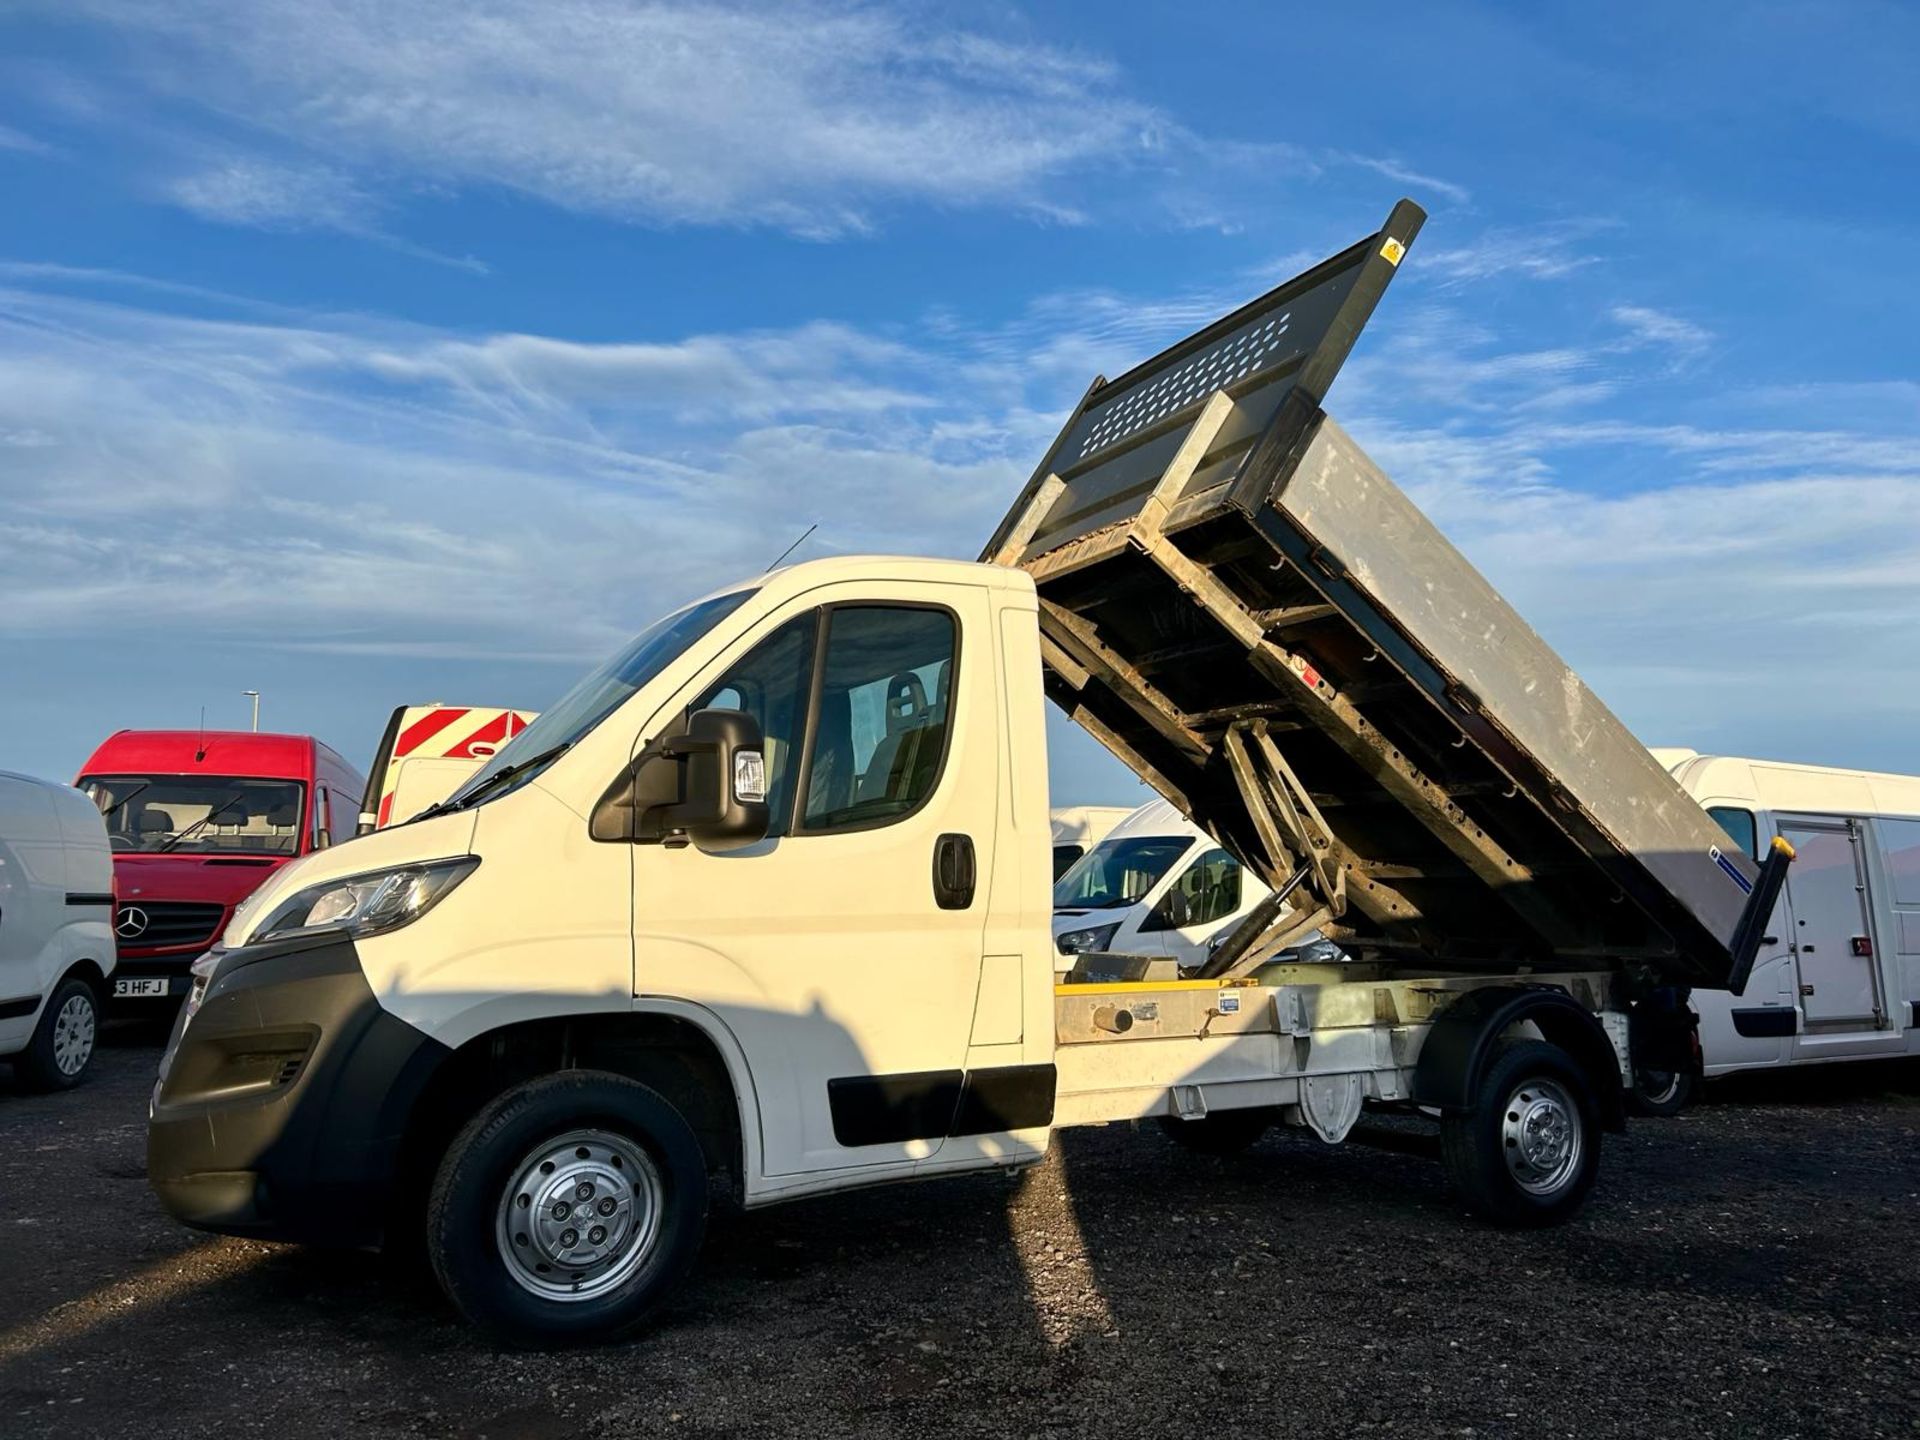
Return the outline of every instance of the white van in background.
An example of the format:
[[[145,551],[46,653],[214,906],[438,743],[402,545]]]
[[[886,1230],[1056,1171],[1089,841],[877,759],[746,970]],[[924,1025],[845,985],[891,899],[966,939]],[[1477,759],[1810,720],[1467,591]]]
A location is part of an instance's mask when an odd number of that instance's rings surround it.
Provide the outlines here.
[[[10,1059],[18,1080],[31,1089],[65,1089],[83,1080],[92,1057],[106,984],[115,966],[113,863],[102,814],[86,796],[72,787],[0,771],[0,1059]]]
[[[1198,965],[1207,958],[1213,938],[1230,929],[1269,893],[1265,883],[1168,802],[1157,798],[1129,814],[1055,883],[1053,928],[1056,970],[1069,970],[1080,953],[1108,951],[1169,957],[1182,966]]]
[[[537,713],[497,707],[465,707],[436,702],[395,708],[368,774],[357,834],[406,821],[445,799],[505,744],[537,718]]]
[[[1760,856],[1778,835],[1798,852],[1743,993],[1694,991],[1706,1077],[1745,1069],[1920,1054],[1920,778],[1656,748],[1654,754],[1748,856]],[[1687,1077],[1641,1077],[1640,1100],[1661,1111],[1677,1110],[1686,1100]]]
[[[1072,864],[1102,840],[1115,826],[1132,812],[1126,807],[1090,806],[1055,807],[1051,812],[1052,848],[1052,876],[1057,881]]]

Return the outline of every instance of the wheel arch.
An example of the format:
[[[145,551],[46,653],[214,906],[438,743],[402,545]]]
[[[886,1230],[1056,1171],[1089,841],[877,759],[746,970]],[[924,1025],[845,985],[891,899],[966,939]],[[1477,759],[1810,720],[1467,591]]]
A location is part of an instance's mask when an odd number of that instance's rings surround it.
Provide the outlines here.
[[[1625,1128],[1624,1092],[1614,1046],[1598,1019],[1563,990],[1544,986],[1505,985],[1484,987],[1461,996],[1434,1021],[1416,1063],[1411,1093],[1415,1103],[1457,1113],[1470,1109],[1499,1041],[1515,1026],[1530,1025],[1543,1039],[1568,1053],[1589,1080],[1599,1104],[1601,1124],[1614,1132]]]
[[[480,1107],[513,1086],[544,1075],[574,1070],[602,1070],[640,1081],[668,1096],[683,1112],[701,1141],[711,1174],[741,1200],[755,1188],[760,1169],[759,1127],[745,1055],[726,1027],[701,1008],[673,1001],[641,1005],[632,1011],[542,1017],[499,1026],[474,1036],[442,1058],[410,1110],[394,1178],[394,1204],[405,1208],[424,1195],[449,1141]]]

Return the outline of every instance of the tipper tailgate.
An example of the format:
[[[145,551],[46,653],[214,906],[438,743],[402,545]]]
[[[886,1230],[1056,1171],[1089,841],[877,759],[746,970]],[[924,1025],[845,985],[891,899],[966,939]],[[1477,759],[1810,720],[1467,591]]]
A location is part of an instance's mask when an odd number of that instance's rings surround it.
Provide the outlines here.
[[[1413,951],[1443,963],[1524,967],[1576,955],[1643,963],[1655,977],[1708,987],[1728,984],[1737,927],[1761,871],[1319,405],[1425,217],[1403,200],[1381,231],[1121,376],[1091,387],[983,557],[1029,570],[1039,589],[1049,694],[1129,765],[1278,886],[1296,885],[1295,910],[1356,950]]]

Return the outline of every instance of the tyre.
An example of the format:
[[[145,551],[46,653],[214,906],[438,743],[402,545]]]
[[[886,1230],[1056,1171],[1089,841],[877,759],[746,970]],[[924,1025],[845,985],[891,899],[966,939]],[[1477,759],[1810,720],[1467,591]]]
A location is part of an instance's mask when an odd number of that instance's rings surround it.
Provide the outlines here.
[[[94,1053],[99,1021],[99,998],[93,986],[83,977],[70,976],[59,984],[43,1008],[41,1018],[26,1049],[14,1057],[16,1073],[26,1088],[45,1092],[72,1088],[86,1078]]]
[[[1250,1108],[1215,1112],[1198,1119],[1189,1120],[1173,1116],[1160,1117],[1159,1124],[1166,1136],[1179,1147],[1193,1153],[1216,1156],[1230,1156],[1246,1150],[1262,1138],[1272,1124],[1272,1114],[1265,1109]]]
[[[1591,1085],[1578,1065],[1559,1047],[1539,1041],[1501,1042],[1490,1060],[1471,1110],[1442,1117],[1442,1161],[1450,1182],[1473,1210],[1500,1225],[1535,1228],[1560,1222],[1578,1210],[1597,1178],[1600,1144],[1598,1109]]]
[[[1693,1075],[1682,1071],[1657,1071],[1636,1069],[1633,1084],[1626,1097],[1628,1107],[1633,1114],[1648,1117],[1669,1117],[1680,1113],[1691,1101],[1695,1083]]]
[[[706,1228],[708,1176],[701,1144],[679,1109],[658,1091],[605,1071],[571,1071],[530,1081],[491,1100],[457,1135],[442,1158],[428,1199],[424,1238],[433,1272],[453,1304],[469,1321],[511,1344],[546,1344],[612,1339],[634,1330],[688,1273]]]

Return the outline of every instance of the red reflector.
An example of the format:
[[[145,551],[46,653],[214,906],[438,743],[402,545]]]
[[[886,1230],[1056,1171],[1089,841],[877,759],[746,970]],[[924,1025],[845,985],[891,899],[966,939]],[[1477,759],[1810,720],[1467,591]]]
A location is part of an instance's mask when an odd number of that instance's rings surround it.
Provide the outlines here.
[[[1851,949],[1854,956],[1864,958],[1871,958],[1873,954],[1872,943],[1870,937],[1864,936],[1853,936],[1851,940]]]
[[[1317,687],[1321,680],[1319,673],[1310,663],[1302,669],[1302,677],[1310,687]]]

